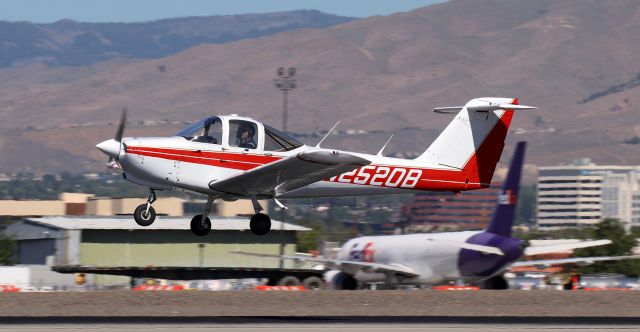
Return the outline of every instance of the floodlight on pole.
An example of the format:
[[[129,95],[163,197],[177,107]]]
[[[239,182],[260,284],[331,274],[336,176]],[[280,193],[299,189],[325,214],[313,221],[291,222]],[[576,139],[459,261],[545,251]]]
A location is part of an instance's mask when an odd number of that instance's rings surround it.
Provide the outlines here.
[[[274,79],[274,84],[276,88],[283,92],[282,117],[282,131],[285,132],[287,131],[287,124],[288,102],[288,92],[296,88],[296,81],[294,78],[296,74],[297,70],[295,67],[277,67],[277,74],[278,78]]]
[[[288,96],[288,92],[296,88],[296,81],[294,78],[297,71],[295,67],[277,67],[277,78],[274,79],[274,86],[283,93],[282,112],[282,125],[281,129],[285,134],[287,130]],[[286,214],[284,207],[281,210],[281,225],[280,230],[281,242],[279,251],[280,257],[284,255],[285,248],[284,225]],[[284,269],[284,260],[280,258],[279,267]]]

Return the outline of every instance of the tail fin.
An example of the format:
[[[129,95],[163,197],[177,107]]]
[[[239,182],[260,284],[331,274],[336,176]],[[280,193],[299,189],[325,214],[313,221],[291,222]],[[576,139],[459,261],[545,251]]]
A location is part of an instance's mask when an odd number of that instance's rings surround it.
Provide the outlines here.
[[[515,217],[520,181],[526,145],[526,142],[519,142],[513,155],[507,177],[504,184],[491,220],[486,232],[504,236],[511,236],[511,231]]]
[[[455,118],[421,156],[416,159],[417,161],[441,165],[455,168],[466,171],[468,183],[478,185],[478,187],[489,187],[496,166],[500,158],[510,123],[513,116],[514,109],[530,109],[535,107],[518,105],[518,100],[514,98],[477,98],[470,100],[464,107],[449,107],[433,109],[437,112],[446,113],[459,110]]]

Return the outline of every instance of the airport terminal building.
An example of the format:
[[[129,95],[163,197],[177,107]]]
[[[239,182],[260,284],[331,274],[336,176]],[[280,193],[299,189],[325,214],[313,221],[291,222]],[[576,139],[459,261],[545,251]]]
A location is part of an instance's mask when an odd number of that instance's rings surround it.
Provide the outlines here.
[[[591,163],[588,159],[575,161],[572,165],[563,166],[539,167],[537,202],[537,222],[539,227],[543,229],[550,229],[570,227],[590,226],[596,224],[604,218],[615,218],[619,219],[628,226],[640,226],[640,166],[602,166]]]

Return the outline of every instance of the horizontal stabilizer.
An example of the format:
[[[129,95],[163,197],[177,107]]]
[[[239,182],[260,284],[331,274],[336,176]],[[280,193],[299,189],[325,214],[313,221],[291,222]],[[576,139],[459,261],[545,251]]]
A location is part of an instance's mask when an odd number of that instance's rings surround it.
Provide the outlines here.
[[[554,253],[576,249],[583,248],[599,246],[611,244],[612,240],[604,239],[603,240],[583,241],[575,243],[569,243],[553,245],[541,246],[531,246],[526,248],[524,252],[526,256],[550,253]]]
[[[481,103],[476,103],[471,105],[467,104],[466,109],[470,111],[485,112],[500,110],[522,110],[537,109],[537,107],[507,103],[501,103],[483,102]],[[442,107],[434,108],[433,111],[437,113],[452,114],[456,113],[462,110],[466,106],[453,106],[451,107]]]
[[[494,111],[499,110],[523,110],[536,109],[537,107],[522,105],[518,105],[506,103],[496,104],[489,103],[485,105],[475,105],[467,106],[467,109],[471,111],[486,112]]]
[[[438,113],[450,114],[454,114],[458,112],[464,108],[464,106],[453,106],[451,107],[441,107],[435,108],[434,107],[433,112]]]

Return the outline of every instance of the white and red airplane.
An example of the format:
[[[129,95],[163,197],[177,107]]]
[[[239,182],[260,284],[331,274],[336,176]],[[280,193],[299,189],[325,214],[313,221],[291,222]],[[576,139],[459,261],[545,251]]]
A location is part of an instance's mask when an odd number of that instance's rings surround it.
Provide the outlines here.
[[[321,148],[319,143],[315,146],[307,146],[288,135],[250,118],[234,115],[208,117],[185,128],[172,137],[122,137],[126,118],[125,109],[115,138],[96,144],[97,148],[110,157],[107,167],[122,171],[125,180],[150,188],[148,202],[137,207],[133,217],[140,226],[148,226],[154,222],[156,214],[151,204],[155,201],[155,190],[187,190],[207,195],[208,199],[202,215],[196,215],[191,222],[191,230],[200,237],[209,233],[211,225],[208,215],[216,198],[231,201],[239,199],[252,199],[255,212],[249,223],[253,234],[262,235],[270,231],[271,221],[258,202],[259,199],[274,199],[277,205],[284,208],[277,198],[324,197],[405,193],[409,191],[463,191],[489,187],[497,163],[503,150],[505,138],[515,110],[532,109],[536,107],[519,105],[516,98],[477,98],[469,101],[465,106],[436,108],[435,113],[457,113],[454,119],[422,155],[412,160],[386,157],[382,155],[383,148],[375,155]]]

